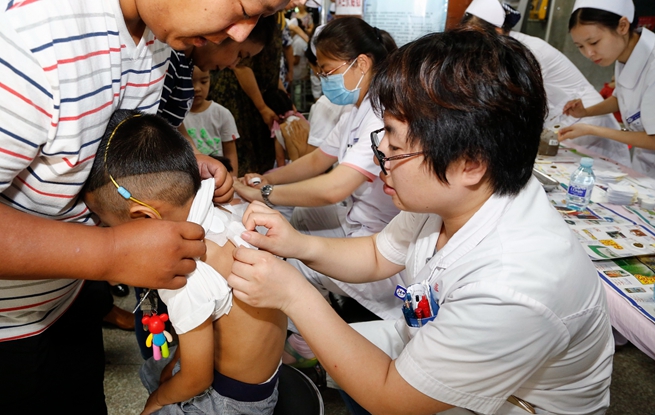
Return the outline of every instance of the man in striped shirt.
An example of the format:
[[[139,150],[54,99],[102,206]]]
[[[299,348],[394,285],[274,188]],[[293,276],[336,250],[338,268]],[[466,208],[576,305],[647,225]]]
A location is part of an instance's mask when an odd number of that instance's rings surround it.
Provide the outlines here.
[[[83,297],[82,279],[111,281],[149,287],[179,288],[195,265],[193,258],[204,254],[203,231],[196,224],[184,223],[138,221],[128,226],[110,229],[79,225],[93,224],[89,212],[78,195],[87,177],[111,113],[123,107],[153,113],[157,108],[172,46],[180,50],[230,38],[243,42],[261,14],[269,14],[287,2],[284,0],[7,0],[0,16],[0,235],[0,401],[6,413],[36,413],[65,408],[67,413],[106,413],[102,383],[104,367],[100,321],[93,314],[93,300]],[[214,175],[222,186],[217,189],[217,202],[231,198],[231,178],[217,164],[198,158],[204,177]]]

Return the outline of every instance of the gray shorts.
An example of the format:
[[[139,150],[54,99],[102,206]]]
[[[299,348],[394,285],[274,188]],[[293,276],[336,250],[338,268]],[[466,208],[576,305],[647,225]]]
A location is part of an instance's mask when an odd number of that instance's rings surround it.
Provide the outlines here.
[[[161,410],[157,411],[156,414],[161,415],[206,414],[235,415],[272,415],[278,399],[278,390],[276,385],[275,389],[270,397],[257,402],[246,402],[240,401],[227,397],[221,395],[211,386],[202,393],[184,402],[164,406]],[[162,370],[168,362],[168,358],[157,361],[150,357],[142,366],[140,370],[140,377],[143,384],[150,394],[159,387],[159,381]],[[179,361],[173,371],[173,375],[179,371]],[[171,349],[171,357],[174,353],[174,349]]]

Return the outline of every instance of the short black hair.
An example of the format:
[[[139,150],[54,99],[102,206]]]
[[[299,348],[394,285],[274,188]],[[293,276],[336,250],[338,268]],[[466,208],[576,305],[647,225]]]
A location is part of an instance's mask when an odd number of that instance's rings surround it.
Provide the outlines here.
[[[518,193],[529,180],[537,152],[547,107],[547,102],[539,66],[534,56],[516,40],[492,32],[463,27],[440,33],[430,34],[404,46],[387,59],[374,78],[371,86],[372,102],[376,112],[387,114],[408,125],[408,142],[412,145],[419,144],[425,155],[425,163],[441,182],[447,183],[446,172],[451,163],[462,159],[483,161],[487,166],[487,178],[494,192],[500,195],[513,195]]]
[[[361,54],[369,56],[373,62],[373,72],[376,72],[380,64],[386,59],[389,54],[397,49],[397,45],[389,33],[383,30],[373,27],[360,18],[354,17],[342,17],[329,22],[319,34],[316,39],[315,48],[328,56],[346,61],[354,60]]]
[[[269,46],[274,36],[273,35],[276,29],[277,25],[277,21],[275,15],[265,17],[261,17],[247,38],[247,40],[259,45],[263,45],[265,47]]]
[[[270,89],[265,92],[262,97],[266,105],[272,110],[279,116],[283,116],[289,111],[294,109],[291,99],[286,92],[278,88],[273,88],[275,89]]]
[[[119,195],[109,176],[111,175],[118,183],[132,193],[135,198],[142,200],[162,200],[177,206],[181,206],[194,196],[200,187],[201,180],[197,161],[190,143],[174,128],[165,120],[157,115],[141,113],[135,110],[117,110],[111,117],[107,128],[101,140],[91,171],[84,188],[82,192],[93,192],[103,189],[102,200],[107,205],[106,209],[122,216],[126,214],[129,204]]]
[[[569,31],[579,24],[586,25],[596,24],[615,31],[618,29],[619,22],[622,16],[608,11],[592,8],[579,8],[571,14],[568,25]],[[636,14],[630,26],[630,33],[633,33],[637,27],[638,20]]]
[[[460,22],[460,27],[467,27],[481,29],[490,32],[495,32],[498,27],[477,16],[471,14],[466,12]]]

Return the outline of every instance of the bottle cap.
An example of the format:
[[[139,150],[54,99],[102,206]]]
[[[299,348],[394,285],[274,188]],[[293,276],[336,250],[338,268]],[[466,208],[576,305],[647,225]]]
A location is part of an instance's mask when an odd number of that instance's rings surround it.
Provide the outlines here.
[[[651,210],[655,209],[655,198],[649,197],[639,198],[640,206],[645,209]]]
[[[581,166],[586,167],[592,167],[593,165],[593,158],[585,157],[583,157],[580,162]]]

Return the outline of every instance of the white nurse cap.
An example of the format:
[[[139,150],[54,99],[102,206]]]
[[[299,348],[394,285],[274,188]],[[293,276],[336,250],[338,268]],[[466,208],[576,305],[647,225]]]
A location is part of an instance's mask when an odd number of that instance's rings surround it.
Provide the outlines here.
[[[506,13],[502,6],[498,0],[474,0],[468,7],[465,12],[475,16],[497,27],[501,28],[504,24]]]
[[[618,15],[627,17],[627,18],[631,24],[633,22],[635,10],[634,4],[632,0],[576,0],[572,12],[574,12],[580,8],[593,8],[613,13]]]
[[[324,24],[315,28],[314,33],[310,41],[310,46],[312,53],[313,53],[315,57],[317,52],[316,49],[316,40],[321,31],[325,28],[325,24]]]

